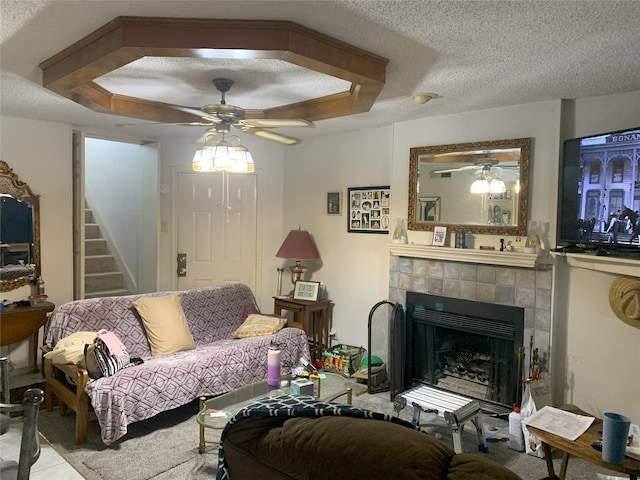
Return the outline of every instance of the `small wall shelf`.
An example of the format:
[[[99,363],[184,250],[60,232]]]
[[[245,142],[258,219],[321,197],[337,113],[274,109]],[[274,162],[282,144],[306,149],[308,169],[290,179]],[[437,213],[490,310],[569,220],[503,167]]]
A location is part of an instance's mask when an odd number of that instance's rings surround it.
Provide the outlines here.
[[[602,272],[640,277],[640,261],[631,259],[606,256],[597,256],[593,254],[585,253],[570,253],[552,252],[552,255],[560,261],[564,261],[568,266]]]
[[[521,253],[493,250],[465,249],[412,244],[392,244],[390,247],[390,254],[395,256],[419,258],[447,261],[508,266],[524,268],[535,268],[541,258],[545,257],[546,253],[535,254],[533,253]]]

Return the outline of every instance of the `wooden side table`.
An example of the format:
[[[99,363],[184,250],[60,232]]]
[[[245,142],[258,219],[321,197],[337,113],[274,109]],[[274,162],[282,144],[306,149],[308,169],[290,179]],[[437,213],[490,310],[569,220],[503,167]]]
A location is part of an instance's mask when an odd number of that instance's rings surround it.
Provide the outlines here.
[[[288,311],[293,313],[293,322],[288,322],[288,326],[300,328],[304,330],[310,339],[310,350],[313,359],[322,359],[322,355],[323,349],[329,346],[329,333],[331,322],[333,303],[327,299],[315,301],[299,300],[288,297],[274,297],[274,314],[281,316],[283,310]]]
[[[0,314],[0,346],[8,345],[19,342],[31,336],[33,337],[33,360],[34,372],[38,372],[39,334],[39,329],[46,324],[48,317],[48,313],[53,311],[55,307],[54,303],[46,302],[44,305],[36,307],[26,306],[24,307],[13,304],[6,306]]]
[[[640,475],[640,461],[626,456],[622,465],[616,465],[603,461],[601,452],[593,448],[591,444],[601,438],[601,433],[603,425],[602,419],[596,418],[588,430],[574,441],[569,440],[540,429],[528,426],[531,433],[541,440],[549,475],[555,475],[552,457],[551,448],[556,448],[563,452],[560,470],[558,477],[563,480],[566,474],[569,458],[572,455],[583,459],[591,463],[608,469],[627,474],[631,480],[637,480]]]

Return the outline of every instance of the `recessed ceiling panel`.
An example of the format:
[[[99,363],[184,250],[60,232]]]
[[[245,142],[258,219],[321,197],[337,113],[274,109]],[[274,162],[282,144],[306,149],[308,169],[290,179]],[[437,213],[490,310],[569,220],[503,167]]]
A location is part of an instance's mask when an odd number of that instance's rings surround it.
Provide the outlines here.
[[[44,87],[94,110],[168,123],[179,123],[199,126],[216,124],[226,131],[230,124],[243,131],[285,144],[293,144],[287,138],[262,129],[277,127],[277,120],[299,120],[301,125],[309,126],[310,122],[366,112],[370,110],[385,84],[387,59],[290,21],[143,17],[118,17],[41,64]],[[228,94],[237,96],[222,103],[212,87],[209,97],[208,81],[221,77],[228,78],[239,86]],[[314,92],[302,94],[300,86],[317,88]],[[258,120],[270,121],[269,126],[256,124]],[[274,96],[269,103],[264,100],[268,94]]]
[[[151,57],[144,57],[99,77],[94,82],[112,93],[154,101],[178,105],[197,107],[212,103],[220,103],[220,94],[211,82],[215,78],[230,78],[235,82],[226,97],[227,104],[238,105],[247,109],[267,109],[281,105],[305,101],[342,92],[348,92],[351,84],[347,81],[276,59],[214,59]]]

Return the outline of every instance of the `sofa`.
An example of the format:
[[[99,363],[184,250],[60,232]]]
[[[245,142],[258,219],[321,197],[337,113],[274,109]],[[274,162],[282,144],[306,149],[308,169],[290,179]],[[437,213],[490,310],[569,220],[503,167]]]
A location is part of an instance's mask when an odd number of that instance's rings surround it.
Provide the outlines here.
[[[324,480],[362,478],[402,479],[493,480],[521,480],[519,476],[502,466],[478,454],[456,453],[449,446],[400,419],[371,411],[345,405],[324,403],[307,396],[285,395],[258,400],[237,413],[222,433],[217,474],[217,480],[232,480],[254,478],[265,480]]]
[[[57,397],[62,411],[68,407],[76,412],[76,443],[86,442],[87,421],[94,416],[99,422],[102,440],[107,446],[125,435],[129,424],[150,418],[159,413],[181,406],[201,397],[219,395],[249,384],[266,379],[268,350],[272,341],[281,347],[283,375],[288,366],[297,365],[301,357],[310,360],[308,340],[304,331],[297,328],[283,328],[274,334],[234,338],[247,316],[259,312],[254,295],[245,284],[230,284],[177,292],[167,292],[78,300],[59,306],[52,314],[46,327],[45,348],[50,351],[45,355],[46,409],[52,410],[53,397]],[[143,363],[125,368],[111,376],[91,379],[81,362],[56,363],[57,355],[73,349],[65,341],[76,335],[90,335],[104,328],[115,333],[126,347],[130,357],[142,359]],[[155,318],[169,315],[174,309],[186,319],[186,339],[178,351],[162,355],[157,336],[164,331],[148,323]],[[163,332],[169,344],[180,337],[172,331]],[[155,312],[141,309],[141,305],[159,305]],[[57,343],[66,347],[56,349]],[[160,323],[163,328],[165,320],[161,318]]]

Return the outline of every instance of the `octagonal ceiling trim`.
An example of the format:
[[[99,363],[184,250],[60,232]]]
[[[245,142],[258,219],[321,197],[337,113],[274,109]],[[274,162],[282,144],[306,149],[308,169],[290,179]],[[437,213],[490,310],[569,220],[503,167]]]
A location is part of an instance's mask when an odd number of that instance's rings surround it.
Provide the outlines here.
[[[315,121],[366,112],[370,110],[385,84],[387,59],[289,21],[160,18],[156,17],[118,17],[39,65],[43,72],[43,86],[82,105],[97,111],[169,123],[198,122],[202,119],[180,106],[113,93],[93,81],[100,77],[145,56],[249,59],[254,58],[283,60],[292,64],[350,82],[350,90],[303,101],[261,110],[253,109],[244,111],[247,119],[285,119],[302,118]]]

